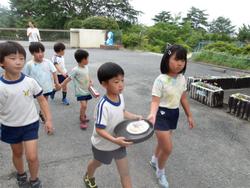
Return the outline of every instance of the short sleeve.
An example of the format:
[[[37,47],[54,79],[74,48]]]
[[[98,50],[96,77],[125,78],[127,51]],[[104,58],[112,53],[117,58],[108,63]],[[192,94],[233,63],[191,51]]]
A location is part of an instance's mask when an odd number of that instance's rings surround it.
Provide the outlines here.
[[[182,79],[183,83],[183,91],[186,91],[187,89],[187,84],[184,74]]]
[[[25,67],[24,65],[23,73],[27,75],[30,75],[30,70],[31,72],[30,68],[31,66],[29,62],[27,63],[26,63]]]
[[[105,101],[101,101],[98,105],[97,112],[96,122],[95,126],[98,128],[105,129],[107,125],[108,119],[108,110],[106,106],[105,105]]]
[[[54,65],[51,61],[48,61],[49,68],[52,73],[56,72],[56,69]]]
[[[161,97],[162,96],[162,92],[163,84],[161,80],[159,78],[159,77],[155,79],[152,90],[152,95],[154,96]]]
[[[2,88],[1,87],[0,94],[0,108],[1,110],[4,106],[7,100],[7,96]]]
[[[42,90],[42,89],[38,83],[37,82],[37,81],[31,78],[32,80],[32,92],[34,97],[37,97],[41,95],[43,91]]]
[[[77,72],[76,68],[73,68],[69,75],[70,78],[73,79],[76,77],[76,72]]]
[[[53,56],[52,58],[52,62],[54,65],[58,64],[58,60],[57,56]]]

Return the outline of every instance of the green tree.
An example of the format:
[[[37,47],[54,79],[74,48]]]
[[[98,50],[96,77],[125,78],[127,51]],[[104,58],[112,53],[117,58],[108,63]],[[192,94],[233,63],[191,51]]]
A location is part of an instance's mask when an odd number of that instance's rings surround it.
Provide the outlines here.
[[[168,11],[169,12],[163,11],[158,14],[156,15],[155,16],[152,20],[156,22],[156,23],[160,22],[171,23],[171,22],[173,19],[170,12]]]
[[[211,22],[209,26],[209,29],[208,29],[210,33],[214,33],[221,34],[230,35],[234,34],[235,30],[235,26],[232,26],[231,21],[229,18],[225,18],[221,16]]]
[[[91,16],[98,16],[111,17],[117,21],[133,23],[137,22],[137,17],[140,13],[140,11],[134,10],[130,5],[128,0],[73,0],[69,1],[49,0],[10,0],[10,9],[12,17],[18,18],[16,21],[16,25],[22,27],[31,19],[38,23],[39,27],[44,28],[55,28],[62,29],[70,20],[75,19],[83,20]]]
[[[241,42],[245,42],[249,43],[250,41],[250,25],[247,25],[247,27],[244,23],[243,26],[239,28],[239,31],[237,37]]]
[[[207,20],[208,18],[208,14],[205,13],[206,10],[201,10],[197,8],[193,7],[191,7],[191,8],[188,12],[186,17],[184,18],[183,19],[184,23],[186,22],[190,22],[192,27],[192,28],[197,29],[205,30],[208,24]]]

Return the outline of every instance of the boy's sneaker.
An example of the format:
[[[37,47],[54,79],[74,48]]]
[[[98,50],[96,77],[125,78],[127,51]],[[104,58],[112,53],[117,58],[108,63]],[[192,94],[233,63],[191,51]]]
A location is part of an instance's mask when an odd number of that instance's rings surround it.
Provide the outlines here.
[[[69,103],[67,99],[68,98],[64,98],[63,97],[62,102],[64,105],[69,105]]]
[[[88,124],[85,122],[81,122],[80,124],[80,128],[83,129],[87,129],[88,128]]]
[[[87,174],[87,172],[83,178],[85,184],[87,188],[98,188],[98,187],[95,182],[95,178],[93,177],[94,178],[89,178]]]
[[[157,167],[156,166],[156,162],[154,162],[151,160],[150,159],[149,163],[151,167],[152,167],[155,171]]]
[[[158,181],[159,185],[163,188],[169,188],[169,183],[168,182],[165,174],[163,174],[158,177]]]
[[[17,183],[20,188],[24,188],[28,187],[27,175],[26,171],[25,173],[20,175],[20,174],[17,173],[16,175]]]
[[[40,180],[39,179],[38,177],[35,181],[29,181],[30,183],[30,187],[33,188],[42,188],[42,184]]]

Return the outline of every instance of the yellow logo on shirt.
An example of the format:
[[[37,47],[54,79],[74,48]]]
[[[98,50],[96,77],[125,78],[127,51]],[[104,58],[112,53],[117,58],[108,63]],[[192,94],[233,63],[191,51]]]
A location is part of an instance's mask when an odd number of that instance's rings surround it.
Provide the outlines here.
[[[29,90],[25,91],[23,91],[24,95],[25,96],[29,96]]]

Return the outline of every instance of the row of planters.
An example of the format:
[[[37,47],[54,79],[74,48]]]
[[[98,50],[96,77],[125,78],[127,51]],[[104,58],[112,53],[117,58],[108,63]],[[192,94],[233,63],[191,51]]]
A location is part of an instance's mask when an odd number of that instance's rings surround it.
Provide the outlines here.
[[[191,98],[192,98],[202,103],[211,107],[219,107],[223,105],[224,93],[224,89],[250,88],[250,75],[246,75],[238,77],[237,76],[225,77],[189,77],[187,83],[187,88],[190,94]],[[250,96],[239,94],[234,94],[229,97],[228,104],[228,108],[229,108],[228,112],[234,114],[238,117],[243,118],[247,120],[249,119],[250,109]]]

